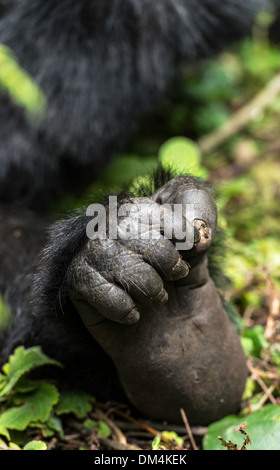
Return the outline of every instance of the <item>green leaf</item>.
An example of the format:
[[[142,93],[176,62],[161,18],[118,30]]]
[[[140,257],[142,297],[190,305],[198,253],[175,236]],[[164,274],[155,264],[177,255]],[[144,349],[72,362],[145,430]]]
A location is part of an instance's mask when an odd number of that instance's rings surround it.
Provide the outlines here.
[[[35,440],[31,441],[24,446],[23,450],[47,450],[47,446],[45,442],[41,441],[40,441]]]
[[[46,423],[46,425],[47,429],[43,429],[43,436],[53,435],[52,434],[50,431],[56,432],[55,433],[62,439],[64,436],[64,432],[62,423],[59,417],[58,417],[54,415],[52,413]]]
[[[79,419],[85,418],[92,408],[92,402],[94,401],[94,397],[90,395],[85,392],[78,390],[71,390],[66,392],[61,393],[60,396],[59,401],[55,408],[55,412],[59,415],[72,413]]]
[[[94,421],[93,419],[88,418],[83,422],[83,426],[88,429],[91,430],[93,430],[96,426],[97,423],[95,419]]]
[[[166,447],[167,444],[161,440],[161,436],[165,437],[166,438],[172,442],[172,441],[176,443],[178,446],[182,446],[184,442],[183,439],[174,432],[172,431],[164,431],[159,435],[157,435],[154,439],[152,443],[152,450],[158,450],[160,446]]]
[[[243,397],[242,398],[244,401],[249,399],[253,397],[253,393],[255,392],[256,386],[256,382],[250,377],[248,377],[246,381],[245,389],[243,393]]]
[[[105,438],[110,436],[111,434],[111,429],[107,423],[103,421],[100,421],[98,424],[98,435],[101,437],[105,437]]]
[[[168,140],[160,147],[159,152],[159,160],[165,169],[172,169],[179,174],[189,173],[195,176],[204,178],[207,177],[207,171],[201,165],[201,157],[200,152],[198,148],[194,142],[184,137],[175,137]]]
[[[174,432],[172,431],[164,431],[162,432],[162,436],[163,436],[170,440],[170,441],[174,441],[178,446],[183,445],[184,442],[183,439]]]
[[[207,432],[203,440],[203,450],[214,450],[223,449],[223,448],[217,436],[221,436],[224,440],[236,443],[239,448],[243,443],[243,439],[238,430],[239,426],[245,421],[247,422],[246,431],[250,437],[252,444],[248,446],[248,450],[280,450],[280,406],[271,404],[265,406],[259,410],[245,416],[229,416],[219,421],[212,424],[208,427]]]
[[[15,442],[10,442],[9,444],[9,448],[13,450],[21,450],[18,444],[14,443]]]
[[[269,344],[264,335],[264,330],[263,326],[259,325],[256,325],[250,329],[248,329],[244,330],[243,334],[243,338],[244,338],[251,341],[250,347],[251,351],[250,351],[253,356],[258,357],[259,357],[260,353],[264,348],[268,348]],[[249,345],[247,340],[247,345],[246,343],[247,349]],[[245,346],[245,343],[243,339],[243,346]]]
[[[249,338],[244,337],[240,338],[241,343],[245,356],[248,357],[252,355],[254,350],[254,343],[252,339],[250,338]]]
[[[152,442],[151,448],[152,446],[152,450],[158,450],[161,444],[161,439],[160,435],[156,435]]]
[[[8,47],[0,44],[0,87],[10,96],[13,101],[23,107],[30,117],[43,118],[46,112],[47,107],[47,103],[45,95],[33,79],[25,70],[21,68],[16,58]]]
[[[33,380],[29,380],[24,377],[23,377],[19,379],[15,387],[17,394],[26,394],[31,392],[38,388],[39,382]]]
[[[10,439],[10,435],[8,429],[4,426],[0,424],[0,435],[6,437],[9,441]]]
[[[52,409],[58,400],[58,392],[54,386],[49,384],[40,384],[35,392],[31,394],[21,396],[21,406],[12,407],[2,413],[0,417],[0,428],[3,427],[9,429],[15,429],[21,431],[26,429],[30,423],[38,421],[44,422],[48,419]]]
[[[26,350],[23,346],[19,346],[21,347],[16,348],[13,354],[9,357],[9,362],[4,365],[2,369],[5,375],[5,384],[3,381],[3,376],[1,376],[0,387],[0,396],[4,396],[10,392],[22,376],[34,369],[40,366],[46,365],[50,365],[61,366],[60,363],[46,356],[42,351],[40,347],[34,347]]]
[[[47,421],[43,423],[42,423],[38,421],[30,423],[30,425],[28,426],[41,430],[43,438],[44,437],[50,437],[56,435],[58,435],[62,440],[64,436],[64,432],[63,428],[62,423],[59,417],[56,416],[51,413],[51,414]]]

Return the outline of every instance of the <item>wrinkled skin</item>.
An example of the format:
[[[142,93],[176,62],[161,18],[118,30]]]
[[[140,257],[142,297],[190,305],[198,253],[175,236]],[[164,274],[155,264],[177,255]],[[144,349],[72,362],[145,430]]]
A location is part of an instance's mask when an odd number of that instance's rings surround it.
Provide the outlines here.
[[[166,419],[173,422],[180,421],[180,407],[184,408],[191,423],[206,424],[238,410],[247,374],[245,362],[238,336],[225,312],[213,281],[209,275],[207,264],[207,250],[214,239],[217,221],[217,209],[211,193],[203,183],[183,176],[170,181],[149,199],[138,199],[137,204],[147,204],[162,213],[163,204],[194,204],[193,220],[188,220],[194,227],[194,244],[192,249],[179,252],[176,248],[176,240],[167,240],[160,233],[156,240],[119,240],[99,239],[89,240],[81,251],[73,260],[68,272],[68,284],[70,288],[70,296],[84,324],[92,336],[112,359],[116,367],[124,390],[131,403],[143,414],[157,420]],[[121,221],[134,225],[134,215],[130,214]],[[163,229],[159,223],[158,232]]]

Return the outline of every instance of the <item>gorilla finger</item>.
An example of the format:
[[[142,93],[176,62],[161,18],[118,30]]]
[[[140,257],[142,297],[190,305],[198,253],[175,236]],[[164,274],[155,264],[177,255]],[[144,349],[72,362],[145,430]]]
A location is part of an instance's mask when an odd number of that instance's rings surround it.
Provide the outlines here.
[[[188,266],[181,258],[173,243],[179,241],[188,242],[188,249],[191,249],[200,239],[198,231],[192,222],[186,218],[180,207],[173,207],[169,204],[162,205],[158,204],[150,198],[136,198],[129,201],[130,212],[129,217],[124,217],[119,224],[119,242],[127,247],[132,251],[141,255],[143,259],[147,261],[162,275],[168,280],[174,280],[184,277],[188,274]]]
[[[130,250],[138,254],[147,262],[162,276],[167,280],[176,280],[187,276],[189,272],[189,267],[187,263],[183,261],[179,253],[171,241],[165,238],[157,232],[151,231],[150,234],[150,239],[146,239],[142,240],[138,239],[132,240],[128,240],[124,243]]]
[[[115,278],[118,283],[122,285],[124,289],[128,291],[133,298],[142,305],[147,306],[152,306],[153,304],[164,303],[168,300],[168,295],[164,287],[162,279],[155,269],[149,264],[142,260],[135,261],[134,255],[130,255],[132,259],[130,263],[115,272]]]
[[[94,308],[102,316],[116,322],[129,324],[134,323],[139,320],[140,314],[135,306],[134,302],[128,293],[124,291],[121,287],[114,284],[105,279],[101,274],[86,263],[84,263],[83,268],[77,269],[74,264],[70,269],[70,271],[67,278],[71,278],[69,296],[79,311],[79,305],[84,312],[83,304],[86,303],[93,308],[93,314],[92,321],[101,320],[99,316],[94,315]],[[91,321],[88,318],[87,322]]]
[[[103,240],[95,240],[88,245],[85,257],[88,264],[98,270],[107,281],[118,284],[134,298],[139,303],[146,306],[151,306],[155,303],[161,303],[167,301],[168,296],[164,288],[163,282],[160,276],[154,268],[143,260],[142,256],[136,253],[131,250],[127,249],[126,242],[124,245],[118,241],[114,240],[105,239]]]
[[[193,245],[197,252],[206,250],[211,244],[215,236],[217,223],[217,207],[212,195],[211,191],[204,182],[198,180],[187,176],[181,176],[171,180],[152,196],[160,204],[168,204],[175,208],[179,203],[182,207],[186,218],[191,224],[193,228]],[[180,220],[177,221],[179,226]],[[190,237],[189,242],[192,242]]]

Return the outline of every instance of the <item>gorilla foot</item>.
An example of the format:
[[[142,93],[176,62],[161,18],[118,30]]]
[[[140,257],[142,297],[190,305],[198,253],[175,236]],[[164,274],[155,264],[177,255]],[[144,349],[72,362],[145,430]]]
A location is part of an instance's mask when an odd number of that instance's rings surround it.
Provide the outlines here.
[[[217,217],[216,205],[209,190],[204,184],[189,177],[180,177],[172,180],[150,198],[131,199],[126,201],[145,208],[145,213],[152,211],[159,215],[159,223],[151,228],[150,217],[144,229],[154,236],[147,239],[130,238],[113,240],[97,238],[89,241],[74,259],[68,271],[69,295],[87,329],[112,359],[118,372],[124,391],[133,405],[144,415],[157,420],[181,421],[180,408],[184,408],[191,424],[206,424],[238,410],[247,375],[245,362],[238,336],[228,318],[207,268],[207,251],[215,236]],[[184,225],[193,227],[193,245],[187,250],[178,250],[175,239],[167,239],[162,233],[162,213],[174,208],[176,204],[186,205],[187,218]],[[135,226],[135,215],[138,211],[121,218],[121,231]],[[172,219],[174,228],[177,222],[174,214]]]

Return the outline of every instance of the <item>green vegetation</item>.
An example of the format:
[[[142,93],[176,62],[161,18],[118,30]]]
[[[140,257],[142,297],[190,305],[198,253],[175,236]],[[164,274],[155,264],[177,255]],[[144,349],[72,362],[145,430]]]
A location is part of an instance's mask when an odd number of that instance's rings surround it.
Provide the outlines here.
[[[42,118],[46,111],[47,104],[46,99],[43,93],[28,73],[21,68],[11,50],[7,47],[1,44],[0,47],[0,88],[4,90],[12,99],[16,103],[23,108],[30,119],[35,119]]]
[[[56,384],[30,378],[30,373],[40,367],[47,366],[62,367],[58,362],[49,358],[37,347],[26,349],[18,347],[3,367],[0,376],[0,449],[29,450],[47,450],[47,444],[40,439],[48,439],[55,435],[63,439],[64,433],[61,417],[70,414],[81,420],[86,419],[91,411],[94,398],[82,391],[71,390],[59,391]],[[35,429],[36,440],[29,439]],[[102,421],[98,425],[102,431]]]
[[[257,411],[251,413],[246,416],[246,430],[250,439],[245,439],[246,448],[240,449],[244,443],[244,439],[242,435],[239,431],[240,426],[243,424],[239,417],[233,416],[229,416],[220,421],[209,426],[206,436],[204,438],[204,450],[218,450],[226,447],[230,450],[280,450],[280,428],[279,424],[280,418],[280,406],[271,404],[265,406]],[[228,443],[235,444],[236,448],[229,448],[224,441]],[[218,440],[217,436],[221,437],[220,434],[224,437]]]

